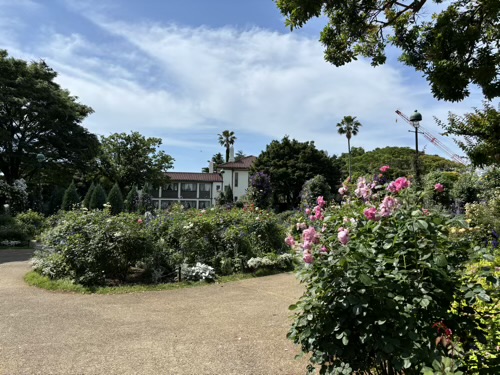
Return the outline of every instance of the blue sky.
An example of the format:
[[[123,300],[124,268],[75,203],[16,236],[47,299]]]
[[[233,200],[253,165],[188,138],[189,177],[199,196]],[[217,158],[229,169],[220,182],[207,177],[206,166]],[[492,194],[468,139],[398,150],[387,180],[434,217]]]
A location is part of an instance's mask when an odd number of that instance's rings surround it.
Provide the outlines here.
[[[96,134],[107,135],[117,132],[138,131],[145,135],[163,138],[162,149],[175,158],[174,171],[199,171],[216,152],[223,152],[216,135],[226,129],[234,131],[237,137],[235,149],[256,157],[273,140],[287,135],[300,141],[314,141],[318,148],[338,155],[347,149],[346,138],[337,134],[335,125],[346,115],[356,116],[363,126],[351,145],[369,150],[387,146],[415,146],[407,124],[397,119],[396,108],[409,115],[417,108],[424,117],[422,125],[435,135],[442,131],[432,117],[445,120],[449,111],[460,114],[481,106],[482,96],[474,87],[472,96],[459,104],[434,100],[426,81],[419,74],[397,62],[397,51],[390,50],[388,64],[374,69],[365,59],[337,68],[323,61],[323,49],[318,40],[323,20],[315,20],[301,30],[290,32],[284,25],[284,20],[272,0],[0,0],[0,47],[16,58],[31,60],[44,59],[59,75],[56,81],[96,111],[82,124]],[[419,145],[429,154],[442,154],[422,137]],[[450,138],[442,141],[455,152],[461,153]]]

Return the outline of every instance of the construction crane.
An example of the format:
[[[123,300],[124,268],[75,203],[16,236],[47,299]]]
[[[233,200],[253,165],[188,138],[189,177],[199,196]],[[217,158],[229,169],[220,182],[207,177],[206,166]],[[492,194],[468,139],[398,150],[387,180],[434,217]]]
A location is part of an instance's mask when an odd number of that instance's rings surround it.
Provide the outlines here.
[[[467,165],[463,158],[454,153],[435,136],[420,125],[419,130],[424,136],[428,140],[434,145],[438,148],[444,152],[454,161],[463,165]],[[413,125],[409,118],[399,110],[394,111],[406,121],[409,125],[413,127]]]

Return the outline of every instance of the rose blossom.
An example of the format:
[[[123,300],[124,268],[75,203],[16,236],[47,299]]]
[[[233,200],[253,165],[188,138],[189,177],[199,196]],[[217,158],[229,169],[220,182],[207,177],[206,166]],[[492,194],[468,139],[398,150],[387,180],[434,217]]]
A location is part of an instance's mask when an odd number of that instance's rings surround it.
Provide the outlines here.
[[[340,227],[338,231],[338,238],[342,245],[346,245],[349,241],[350,239],[349,234],[349,230],[346,228]]]
[[[326,202],[323,197],[324,196],[319,196],[317,199],[317,203],[321,209],[322,208],[325,206],[326,206]]]
[[[434,185],[434,189],[439,192],[444,192],[445,188],[441,183],[438,183]]]
[[[286,237],[285,242],[288,246],[293,247],[295,245],[295,241],[293,237],[293,236],[289,235],[291,236]]]
[[[387,217],[391,215],[399,206],[399,203],[397,199],[389,196],[386,196],[382,202],[379,207],[381,217]]]
[[[308,264],[311,264],[314,260],[313,255],[308,252],[304,252],[303,257],[304,262]]]
[[[399,177],[399,178],[392,182],[391,182],[387,188],[388,191],[398,193],[402,190],[403,190],[410,187],[411,185],[410,181],[404,177]]]
[[[378,214],[377,209],[374,207],[369,207],[371,208],[367,208],[364,212],[365,217],[369,220],[376,221],[378,221],[380,218]]]
[[[384,166],[382,166],[379,170],[383,173],[387,172],[390,168],[390,166],[386,165]]]

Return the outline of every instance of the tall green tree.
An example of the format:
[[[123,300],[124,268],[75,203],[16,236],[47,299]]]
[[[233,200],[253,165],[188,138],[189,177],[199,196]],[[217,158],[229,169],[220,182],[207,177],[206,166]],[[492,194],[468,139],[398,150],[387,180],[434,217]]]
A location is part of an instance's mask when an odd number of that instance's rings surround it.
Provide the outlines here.
[[[214,171],[216,170],[218,166],[224,163],[224,159],[222,154],[220,152],[215,154],[214,154],[211,159],[207,161],[208,163],[213,162]],[[209,167],[205,167],[201,169],[203,173],[208,173],[209,171]]]
[[[387,45],[393,45],[402,51],[400,61],[422,73],[430,84],[432,93],[436,98],[451,101],[460,101],[470,94],[468,87],[471,83],[480,86],[485,97],[491,99],[500,95],[500,49],[498,43],[500,39],[500,8],[498,0],[452,0],[445,2],[441,0],[335,0],[274,0],[281,12],[286,18],[285,23],[291,30],[302,27],[312,18],[323,16],[328,17],[328,22],[322,31],[320,39],[325,48],[325,60],[337,66],[341,66],[351,62],[361,56],[370,58],[373,66],[384,64],[386,60],[385,49]],[[439,11],[431,15],[425,5],[440,4]]]
[[[145,212],[154,210],[154,207],[152,199],[152,188],[150,184],[149,183],[145,183],[141,191],[140,197],[139,198],[138,209],[140,213],[145,213]]]
[[[349,116],[345,116],[341,121],[341,122],[336,125],[338,129],[338,134],[344,135],[345,133],[348,142],[349,164],[349,178],[352,174],[351,167],[351,152],[350,141],[352,136],[356,136],[358,132],[360,127],[362,126],[360,122],[356,120],[356,117]]]
[[[460,148],[467,154],[473,165],[481,167],[492,165],[500,166],[500,103],[497,109],[485,101],[483,110],[475,108],[474,112],[459,116],[451,113],[449,114],[447,123],[437,120],[440,125],[446,130],[445,134],[450,135],[459,136],[456,141]]]
[[[234,144],[236,139],[237,139],[233,131],[225,130],[220,134],[218,134],[219,138],[218,139],[221,146],[225,147],[226,151],[226,157],[225,162],[229,162],[230,147]]]
[[[90,200],[89,207],[91,209],[103,209],[104,204],[107,202],[107,196],[105,191],[101,185],[97,184],[94,189]]]
[[[247,156],[242,150],[238,150],[235,155],[235,161],[238,161],[246,157]]]
[[[99,142],[96,136],[88,132],[81,124],[86,117],[93,112],[92,108],[77,102],[77,97],[71,96],[69,92],[63,89],[54,81],[57,75],[44,61],[28,62],[8,56],[7,50],[0,50],[0,169],[9,185],[21,177],[33,185],[35,179],[40,178],[40,172],[43,172],[44,184],[54,182],[69,183],[76,173],[88,170],[89,164],[94,158],[98,151]],[[37,158],[37,154],[44,154],[43,171]]]
[[[77,206],[80,202],[80,196],[79,196],[75,185],[73,181],[66,190],[64,194],[62,204],[62,208],[64,211],[68,211],[73,209],[76,204]]]
[[[326,152],[319,150],[315,147],[314,142],[300,142],[296,140],[291,140],[286,135],[281,141],[273,140],[257,158],[252,167],[254,173],[261,172],[267,174],[270,178],[273,195],[273,204],[281,210],[291,209],[299,206],[300,200],[300,193],[305,182],[310,179],[318,175],[323,175],[330,186],[335,187],[340,184],[340,171],[334,159],[329,157]]]
[[[111,206],[111,212],[114,216],[122,212],[124,208],[123,196],[119,187],[117,183],[115,183],[110,191],[108,195],[108,201]]]
[[[88,209],[90,209],[90,202],[95,186],[93,182],[92,182],[84,198],[83,202],[83,206]]]
[[[158,150],[162,143],[161,139],[152,137],[146,138],[138,132],[131,132],[130,134],[122,133],[116,133],[109,136],[101,138],[101,147],[98,159],[99,173],[108,180],[117,182],[122,187],[129,188],[133,185],[143,185],[146,181],[150,181],[154,186],[159,186],[169,181],[166,175],[167,170],[173,166],[174,159],[163,151]]]
[[[126,199],[124,203],[125,205],[125,209],[129,212],[135,212],[138,210],[139,206],[139,196],[136,185],[133,185],[129,191],[126,197]]]

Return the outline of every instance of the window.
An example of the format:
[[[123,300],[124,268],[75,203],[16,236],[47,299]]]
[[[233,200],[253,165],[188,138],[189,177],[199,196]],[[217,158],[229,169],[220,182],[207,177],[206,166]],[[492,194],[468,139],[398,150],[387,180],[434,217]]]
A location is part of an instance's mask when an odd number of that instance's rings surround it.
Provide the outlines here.
[[[200,201],[198,202],[199,206],[198,208],[201,209],[205,209],[210,208],[210,201]]]
[[[199,187],[200,192],[210,192],[211,190],[211,185],[207,183],[201,183],[200,182]]]
[[[176,183],[169,183],[171,184],[167,184],[164,188],[164,190],[169,191],[178,191],[178,184]]]
[[[181,186],[181,191],[187,191],[196,192],[197,188],[196,183],[182,183]]]
[[[193,201],[181,200],[180,202],[184,207],[184,208],[188,209],[192,208],[196,208],[197,204],[197,201]]]
[[[216,190],[219,191],[221,190],[221,185],[216,185]]]
[[[235,172],[234,177],[234,186],[237,187],[238,187],[238,172]]]

